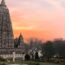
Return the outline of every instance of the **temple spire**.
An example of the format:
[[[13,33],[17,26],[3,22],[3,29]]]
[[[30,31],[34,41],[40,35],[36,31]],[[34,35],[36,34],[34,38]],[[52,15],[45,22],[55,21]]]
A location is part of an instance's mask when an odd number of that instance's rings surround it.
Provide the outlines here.
[[[2,3],[0,4],[5,6],[5,1],[3,0],[0,2]]]

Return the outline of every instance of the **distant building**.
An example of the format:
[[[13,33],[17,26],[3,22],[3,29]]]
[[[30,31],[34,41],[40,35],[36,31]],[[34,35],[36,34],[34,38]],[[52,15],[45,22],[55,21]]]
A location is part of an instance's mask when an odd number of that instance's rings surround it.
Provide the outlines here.
[[[19,48],[23,50],[24,48],[25,50],[25,45],[23,36],[22,35],[21,33],[20,36],[14,40],[14,44],[15,48]]]
[[[17,43],[19,43],[18,48],[20,48],[24,49],[24,40],[22,35],[20,33],[20,35],[18,39],[19,42]]]

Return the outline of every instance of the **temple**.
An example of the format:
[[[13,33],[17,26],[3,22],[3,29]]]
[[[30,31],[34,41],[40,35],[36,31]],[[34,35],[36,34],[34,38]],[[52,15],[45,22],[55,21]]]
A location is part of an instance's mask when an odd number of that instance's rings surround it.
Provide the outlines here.
[[[26,45],[24,41],[23,35],[21,34],[19,35],[19,37],[16,38],[15,40],[13,35],[12,23],[11,23],[10,14],[9,14],[9,9],[7,8],[7,5],[5,4],[5,1],[3,0],[1,1],[1,4],[0,4],[0,54],[11,54],[11,53],[16,52],[16,53],[22,53],[25,52],[26,53],[29,50],[29,48],[32,49],[32,47],[35,49],[36,46],[38,47],[38,45],[35,45],[37,43],[35,42],[35,44],[34,45],[31,45],[31,46],[30,45],[28,46],[27,44]],[[30,46],[30,47],[29,46]],[[30,47],[31,47],[31,48]]]
[[[6,5],[5,6],[5,2],[6,1],[2,0],[0,6],[0,48],[14,48],[14,41],[13,37],[12,24],[11,23],[9,11]]]

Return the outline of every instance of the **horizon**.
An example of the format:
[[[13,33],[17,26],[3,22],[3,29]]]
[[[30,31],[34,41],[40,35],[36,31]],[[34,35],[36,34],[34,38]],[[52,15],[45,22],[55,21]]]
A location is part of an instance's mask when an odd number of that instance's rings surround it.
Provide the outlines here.
[[[64,16],[65,18],[65,12],[64,14],[65,10],[65,4],[64,6],[65,0],[12,0],[14,1],[10,0],[5,0],[7,6],[10,12],[11,19],[13,28],[14,38],[19,36],[20,33],[22,33],[25,40],[29,39],[30,38],[37,38],[43,40],[52,40],[57,38],[61,38],[65,39],[65,30],[64,32],[65,28],[65,20]]]

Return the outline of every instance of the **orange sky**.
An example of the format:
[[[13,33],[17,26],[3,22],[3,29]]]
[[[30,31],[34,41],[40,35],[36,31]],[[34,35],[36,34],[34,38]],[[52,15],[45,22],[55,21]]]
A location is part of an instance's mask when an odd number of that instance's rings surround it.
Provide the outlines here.
[[[31,37],[36,38],[44,40],[52,40],[56,38],[64,38],[65,40],[65,0],[6,0],[6,3],[9,9],[11,17],[12,25],[13,27],[14,37],[18,37],[20,33],[22,33],[24,38],[27,39],[31,38],[33,38]]]

